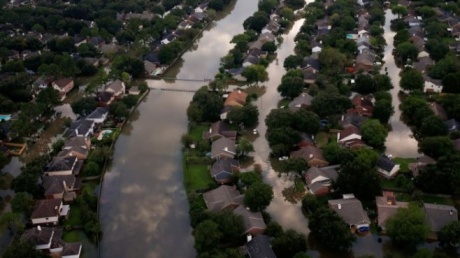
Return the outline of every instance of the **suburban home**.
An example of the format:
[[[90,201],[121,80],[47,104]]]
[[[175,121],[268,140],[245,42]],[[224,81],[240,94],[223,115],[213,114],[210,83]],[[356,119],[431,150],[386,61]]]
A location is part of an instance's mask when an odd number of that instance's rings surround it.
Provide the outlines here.
[[[372,102],[372,97],[367,96],[363,96],[359,94],[356,94],[352,99],[351,101],[354,106],[354,108],[350,109],[347,110],[347,113],[357,113],[367,117],[372,117],[374,106]]]
[[[222,137],[212,143],[211,150],[211,159],[214,159],[218,160],[224,158],[228,158],[232,159],[235,157],[236,153],[236,146],[235,141],[224,137]]]
[[[244,91],[238,90],[237,90],[228,94],[228,95],[224,103],[224,106],[243,107],[246,103],[246,100],[248,95]]]
[[[210,125],[209,131],[204,131],[202,137],[203,139],[214,140],[223,137],[233,140],[236,140],[237,135],[237,131],[233,130],[230,130],[229,125],[224,121],[218,121]]]
[[[34,245],[36,250],[49,250],[53,241],[55,232],[55,228],[37,226],[30,229],[25,230],[22,236],[21,237],[21,241],[25,241],[29,242]]]
[[[115,99],[115,97],[114,93],[110,92],[106,92],[105,91],[101,92],[98,92],[96,95],[96,99],[98,103],[98,106],[102,107],[106,107],[110,105]]]
[[[354,197],[351,193],[350,195],[344,195],[343,199],[330,200],[328,201],[329,207],[335,211],[343,220],[343,221],[349,225],[352,231],[357,230],[360,232],[364,232],[369,231],[371,222],[365,210],[364,210],[360,201]]]
[[[248,66],[259,64],[259,60],[260,61],[259,57],[254,56],[250,55],[249,55],[244,59],[243,64],[242,66],[245,67],[250,67]]]
[[[67,217],[70,210],[70,205],[63,205],[62,199],[46,199],[44,200],[39,200],[35,201],[35,205],[31,216],[31,220],[33,225],[44,224],[50,224],[57,225],[60,217]]]
[[[414,177],[416,177],[418,176],[420,171],[428,165],[432,165],[436,164],[436,160],[426,155],[424,155],[422,156],[417,158],[417,161],[412,163],[409,163],[408,167],[409,169],[412,173]]]
[[[261,50],[262,47],[265,42],[261,41],[262,40],[258,40],[253,42],[248,43],[249,46],[248,51],[255,50],[255,49],[257,50]]]
[[[61,253],[61,258],[79,258],[81,254],[82,249],[82,245],[80,242],[77,242],[73,243],[65,243],[63,249]]]
[[[114,43],[108,44],[104,44],[104,43],[99,46],[99,50],[104,54],[113,54],[119,51],[120,50],[120,46]]]
[[[209,2],[205,2],[197,6],[194,10],[196,13],[203,13],[207,9]]]
[[[157,53],[153,52],[151,52],[146,55],[145,55],[143,59],[148,61],[156,65],[160,65],[160,61],[158,57]]]
[[[450,119],[446,121],[444,121],[444,123],[447,128],[449,132],[454,132],[459,130],[460,128],[460,124],[457,120],[453,118],[454,119]]]
[[[312,135],[305,133],[300,133],[301,139],[299,143],[297,143],[297,147],[315,146],[316,144],[314,139],[314,135]]]
[[[254,48],[247,51],[247,53],[248,55],[253,56],[260,58],[266,58],[268,54],[268,52],[267,51],[263,51],[260,49]],[[241,69],[243,68],[238,68]]]
[[[275,258],[277,257],[273,251],[270,244],[270,237],[266,235],[257,235],[250,240],[250,241],[245,244],[245,248],[249,257],[250,258]]]
[[[217,188],[204,193],[203,194],[203,198],[207,207],[209,211],[217,212],[226,209],[232,210],[237,207],[243,204],[244,195],[241,195],[239,191],[233,186],[222,185]]]
[[[67,243],[62,240],[63,229],[44,227],[38,226],[33,228],[26,230],[21,237],[21,241],[25,241],[30,243],[35,246],[35,249],[45,251],[53,256],[53,257],[58,256],[62,258],[79,258],[81,253],[82,248],[82,244],[79,242],[71,243]]]
[[[305,180],[307,184],[308,189],[312,195],[320,196],[327,195],[330,191],[331,186],[332,182],[336,180],[338,176],[337,170],[338,166],[331,166],[327,167],[321,167],[323,168],[313,167],[309,168],[305,174]]]
[[[220,112],[220,119],[222,120],[226,120],[227,118],[227,116],[231,109],[232,111],[233,107],[234,106],[224,106]]]
[[[447,114],[444,108],[444,107],[439,104],[435,102],[433,102],[429,104],[430,109],[433,111],[434,115],[441,119],[442,120],[447,120]]]
[[[405,22],[411,27],[417,26],[421,26],[422,24],[420,20],[416,17],[412,15],[407,15],[404,19]]]
[[[227,72],[231,75],[232,75],[232,78],[237,81],[246,81],[246,79],[242,74],[244,70],[244,68],[242,67],[238,68],[229,69]]]
[[[170,34],[168,35],[164,38],[161,40],[161,44],[163,45],[166,45],[173,41],[176,37],[174,34]]]
[[[144,60],[144,68],[147,75],[151,76],[155,75],[155,72],[157,68],[157,67],[158,66],[153,63],[147,60]]]
[[[91,120],[81,119],[80,120],[74,121],[71,124],[68,130],[67,136],[70,137],[77,136],[89,138],[94,132],[95,123]]]
[[[141,92],[137,86],[133,86],[129,88],[129,94],[132,95],[140,95]]]
[[[259,40],[265,43],[268,42],[272,42],[276,40],[275,34],[274,36],[273,34],[269,32],[264,32],[266,33],[261,33],[259,36],[258,40]]]
[[[73,137],[67,138],[64,143],[64,145],[63,149],[66,149],[74,147],[79,147],[83,148],[90,149],[91,145],[91,141],[88,138],[80,136],[75,136]]]
[[[432,231],[429,238],[437,239],[437,235],[436,233],[440,231],[444,226],[454,221],[458,221],[458,214],[457,210],[454,206],[437,204],[431,204],[425,203],[423,204],[426,217],[426,222]]]
[[[321,66],[318,58],[318,54],[315,54],[308,57],[305,57],[303,60],[301,68],[304,71],[308,71],[313,73],[317,73],[321,70]]]
[[[433,65],[434,63],[434,61],[428,56],[424,56],[426,57],[419,57],[417,62],[414,62],[413,64],[413,68],[422,73],[423,74],[425,74],[427,72],[428,66]]]
[[[63,176],[47,176],[43,177],[42,181],[42,185],[45,190],[44,196],[48,199],[60,199],[66,201],[71,201],[75,199],[81,188],[81,179],[77,179],[74,175],[67,175]]]
[[[380,229],[385,230],[387,220],[391,217],[396,214],[398,208],[407,208],[409,204],[408,202],[400,202],[396,201],[396,199],[393,193],[394,192],[390,192],[384,191],[382,196],[377,196],[376,198],[377,214],[377,219],[378,225]]]
[[[186,29],[184,30],[192,28],[193,24],[189,21],[188,20],[184,20],[176,27],[179,29]]]
[[[355,113],[351,114],[346,114],[342,116],[341,121],[341,125],[344,127],[348,127],[346,126],[352,125],[358,128],[360,128],[362,124],[367,118],[366,118],[359,114]]]
[[[409,41],[414,45],[415,45],[419,52],[424,50],[425,48],[425,40],[421,37],[415,36],[413,36],[409,38]]]
[[[318,53],[322,51],[322,44],[320,43],[314,43],[312,46],[311,52],[314,53],[312,54]]]
[[[79,161],[76,156],[71,156],[69,157],[54,157],[48,167],[44,174],[47,176],[68,175],[78,175],[79,172],[82,166],[83,162],[82,160]]]
[[[357,127],[352,125],[348,125],[342,130],[337,133],[337,142],[340,143],[344,143],[351,140],[361,140],[361,138],[360,129]]]
[[[307,108],[311,106],[311,103],[313,99],[314,98],[307,93],[302,93],[291,101],[288,106],[291,111],[296,111],[302,108]]]
[[[325,159],[323,155],[322,150],[315,146],[305,146],[307,147],[303,147],[296,151],[291,152],[290,156],[292,157],[290,158],[303,158],[308,161],[307,162],[310,167],[323,167],[328,165],[329,164]]]
[[[52,81],[51,77],[46,77],[42,76],[38,78],[32,83],[32,90],[34,94],[37,94],[42,90],[47,88],[51,85]]]
[[[242,217],[243,218],[244,226],[244,232],[241,233],[244,234],[249,234],[254,236],[255,235],[263,234],[265,232],[266,226],[261,212],[253,212],[249,210],[242,206],[239,206],[233,210],[233,213]]]
[[[109,111],[108,107],[97,107],[93,112],[86,117],[85,116],[85,120],[93,121],[94,123],[99,124],[103,123],[106,119],[109,113]]]
[[[373,71],[374,68],[375,56],[368,52],[364,52],[359,54],[358,54],[356,58],[356,71],[363,70],[367,72],[369,72]]]
[[[377,170],[383,177],[384,177],[388,179],[394,178],[399,171],[400,170],[400,166],[399,164],[395,164],[387,155],[383,154],[378,158],[377,165],[376,164]]]
[[[60,157],[75,157],[79,160],[84,160],[88,157],[89,151],[90,150],[85,147],[79,146],[68,146],[64,148],[55,156]]]
[[[270,33],[275,34],[279,31],[280,27],[281,27],[279,23],[273,20],[271,20],[263,29],[262,27],[261,34],[266,33]]]
[[[224,158],[224,159],[217,160],[212,166],[211,171],[211,175],[218,183],[223,184],[228,183],[233,181],[233,176],[235,172],[239,172],[240,168],[238,160],[232,159],[228,159]]]
[[[308,71],[302,71],[303,76],[303,80],[305,84],[314,84],[316,81],[318,77],[318,74],[307,70]]]
[[[120,98],[124,96],[126,89],[125,83],[120,80],[116,80],[112,82],[105,87],[104,91],[107,92],[113,93],[116,98]]]
[[[52,87],[59,92],[60,97],[61,95],[61,100],[64,100],[66,96],[67,93],[71,91],[74,87],[74,83],[73,79],[68,77],[69,78],[63,78],[52,82]]]

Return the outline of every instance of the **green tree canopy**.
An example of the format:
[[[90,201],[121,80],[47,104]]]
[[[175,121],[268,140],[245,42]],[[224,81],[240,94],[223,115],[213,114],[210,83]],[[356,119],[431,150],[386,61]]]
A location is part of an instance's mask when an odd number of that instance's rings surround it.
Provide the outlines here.
[[[447,128],[443,122],[440,118],[434,115],[432,115],[423,119],[420,129],[420,135],[423,137],[439,136],[446,135],[448,134]]]
[[[361,127],[361,133],[363,141],[370,145],[371,146],[379,148],[383,147],[388,133],[387,129],[381,124],[379,120],[373,119],[369,119],[364,122]]]
[[[236,107],[231,109],[227,116],[227,119],[233,123],[238,125],[242,125],[246,128],[248,128],[253,127],[257,125],[258,121],[259,112],[257,107],[253,105],[246,105],[242,107]]]
[[[255,83],[257,86],[259,82],[264,82],[268,80],[268,74],[264,66],[260,65],[252,65],[244,69],[242,74],[247,80],[248,84]]]
[[[11,208],[13,212],[17,213],[22,214],[27,218],[31,216],[34,207],[35,201],[32,195],[26,192],[17,192],[11,202]]]
[[[460,242],[460,222],[458,221],[454,221],[444,226],[438,233],[438,239],[440,243],[445,245],[447,244],[455,246],[459,244]]]
[[[433,137],[428,137],[424,138],[420,143],[419,141],[419,149],[424,153],[434,158],[438,158],[446,155],[453,152],[454,150],[454,146],[451,140],[446,136],[435,136]]]
[[[423,75],[418,71],[412,68],[406,68],[401,72],[401,76],[400,85],[402,89],[409,91],[413,91],[418,90],[422,91],[424,87],[424,82]]]
[[[284,77],[281,83],[278,87],[278,92],[280,92],[281,96],[292,99],[300,95],[302,92],[304,88],[304,82],[302,78],[296,77]]]
[[[387,221],[386,229],[388,234],[394,243],[399,245],[413,248],[424,241],[429,231],[429,229],[425,221],[425,216],[423,212],[420,208],[415,205],[409,205],[409,208],[399,208],[394,216],[390,217]]]
[[[307,241],[306,236],[291,229],[290,229],[278,236],[276,236],[272,243],[272,248],[278,258],[290,258],[300,252],[305,252],[307,249]]]
[[[249,187],[245,193],[244,200],[245,205],[249,207],[252,211],[263,211],[269,205],[273,198],[273,190],[271,186],[264,183],[254,183]]]

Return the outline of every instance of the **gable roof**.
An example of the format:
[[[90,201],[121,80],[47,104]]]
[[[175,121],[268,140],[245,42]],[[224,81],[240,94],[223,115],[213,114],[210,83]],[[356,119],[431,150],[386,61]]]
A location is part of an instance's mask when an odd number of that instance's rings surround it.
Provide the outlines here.
[[[101,119],[109,113],[109,108],[107,107],[97,107],[91,114],[86,117],[86,119]]]
[[[67,243],[65,244],[61,253],[61,256],[79,256],[81,252],[82,248],[82,244],[80,242],[77,242],[73,243]]]
[[[43,187],[45,190],[45,196],[50,195],[61,193],[65,192],[65,186],[70,187],[71,187],[76,190],[80,188],[81,184],[81,180],[76,178],[75,175],[64,175],[62,176],[47,176],[43,177],[42,182]]]
[[[48,172],[57,171],[71,170],[76,162],[77,162],[77,157],[56,157],[54,158],[53,158],[47,169]]]
[[[426,221],[428,225],[434,232],[438,232],[443,227],[451,222],[458,220],[458,213],[456,208],[450,205],[432,204],[424,203],[424,208],[426,215]]]
[[[328,201],[329,205],[345,222],[351,226],[361,224],[369,224],[370,220],[367,215],[363,208],[361,203],[358,199],[354,198],[344,199],[330,200]]]
[[[34,227],[32,228],[27,230],[23,233],[21,237],[21,241],[26,241],[31,243],[35,245],[41,245],[50,244],[54,234],[54,230],[53,228],[45,227]]]
[[[237,205],[235,206],[243,205],[243,198],[244,196],[240,194],[238,190],[232,186],[222,185],[217,188],[213,190],[203,193],[203,197],[207,208],[211,211],[219,211],[226,208],[230,205]]]
[[[109,91],[114,92],[124,91],[125,90],[125,86],[124,83],[120,80],[116,80],[112,82],[105,87],[105,91]]]
[[[396,165],[387,155],[382,154],[379,158],[377,162],[376,166],[381,169],[388,172],[391,172]]]
[[[252,258],[276,258],[276,256],[272,249],[270,245],[270,237],[265,235],[256,235],[256,236],[252,238],[253,239],[245,244],[249,257]]]
[[[348,113],[344,115],[343,115],[341,123],[343,127],[349,126],[347,125],[352,125],[359,128],[366,119],[365,117],[360,114],[356,113]]]
[[[305,160],[309,161],[315,159],[321,160],[327,162],[323,155],[323,154],[322,150],[315,146],[305,146],[296,151],[291,152],[291,157],[295,157],[307,159]]]
[[[324,167],[320,168],[316,167],[310,167],[307,171],[305,175],[307,179],[307,183],[314,181],[315,178],[322,177],[327,178],[333,181],[337,180],[338,174],[336,168],[339,166],[330,166],[328,167]]]
[[[305,107],[311,106],[311,104],[313,97],[306,93],[302,93],[297,97],[292,100],[289,104],[289,109],[294,110],[296,110]]]
[[[64,144],[64,148],[69,147],[80,147],[87,146],[87,141],[85,137],[79,136],[75,136],[66,139]]]
[[[262,213],[260,212],[252,212],[248,210],[242,206],[236,207],[233,211],[234,214],[239,215],[243,217],[243,219],[245,230],[244,234],[248,233],[251,229],[257,228],[258,229],[264,230],[266,229],[266,225],[263,219]]]
[[[53,84],[54,84],[58,87],[62,89],[63,88],[67,86],[67,85],[73,81],[73,79],[69,77],[65,78],[64,78],[54,81]]]
[[[52,217],[59,216],[59,209],[62,204],[62,200],[60,199],[46,199],[44,200],[37,200],[35,203],[34,209],[31,216],[31,219],[39,218]]]
[[[237,135],[237,131],[231,130],[230,130],[229,126],[226,122],[222,121],[217,121],[211,125],[209,130],[203,132],[203,139],[207,139],[212,138],[217,136],[221,136],[233,139],[235,139]]]
[[[353,135],[354,134],[361,136],[361,133],[359,128],[353,125],[349,125],[345,127],[344,128],[344,129],[339,132],[338,135],[338,140],[340,141],[344,139],[349,136]]]
[[[230,179],[232,176],[234,168],[235,169],[239,169],[239,164],[238,160],[232,159],[220,159],[213,164],[211,170],[211,176],[215,178],[217,180],[223,180]],[[224,172],[226,173],[221,173]]]
[[[398,208],[407,208],[409,204],[408,202],[397,202],[393,194],[391,193],[384,192],[384,196],[377,196],[376,199],[377,210],[378,220],[378,226],[384,228],[388,219],[389,218],[396,214]]]
[[[432,110],[434,114],[442,120],[446,120],[447,118],[447,114],[443,106],[435,102],[431,102],[429,106],[431,110]]]
[[[215,158],[222,154],[226,154],[231,156],[233,157],[236,153],[236,146],[235,141],[229,139],[224,137],[222,137],[212,143],[211,150],[211,158]]]

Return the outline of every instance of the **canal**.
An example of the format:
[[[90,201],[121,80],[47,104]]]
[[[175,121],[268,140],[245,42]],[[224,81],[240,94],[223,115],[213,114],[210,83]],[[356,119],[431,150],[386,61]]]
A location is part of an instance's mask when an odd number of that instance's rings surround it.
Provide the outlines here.
[[[398,18],[390,10],[386,10],[385,16],[384,37],[387,43],[384,53],[384,68],[387,68],[388,74],[390,77],[394,87],[391,91],[393,107],[395,111],[389,122],[391,126],[391,130],[389,133],[385,143],[386,149],[386,153],[398,157],[410,158],[419,157],[417,140],[413,137],[411,129],[401,120],[401,111],[399,107],[401,103],[400,99],[398,95],[401,89],[399,85],[400,78],[399,74],[401,70],[396,64],[392,53],[395,47],[393,43],[394,39],[393,39],[396,33],[390,30],[391,20]],[[382,73],[385,73],[385,69],[382,69]]]
[[[188,204],[183,186],[180,136],[187,131],[186,109],[192,97],[191,93],[168,92],[153,90],[139,106],[136,115],[132,117],[118,139],[115,148],[112,165],[105,174],[100,203],[100,217],[103,233],[100,253],[100,257],[180,257],[184,258],[197,256],[193,247],[192,230],[188,215]],[[227,8],[217,19],[215,23],[206,30],[190,51],[185,53],[165,76],[169,77],[202,79],[214,77],[218,70],[220,59],[234,46],[229,43],[233,35],[243,32],[242,22],[257,10],[257,0],[239,0]],[[196,89],[205,84],[179,81],[168,83],[161,81],[148,81],[149,85],[154,87],[187,88]]]

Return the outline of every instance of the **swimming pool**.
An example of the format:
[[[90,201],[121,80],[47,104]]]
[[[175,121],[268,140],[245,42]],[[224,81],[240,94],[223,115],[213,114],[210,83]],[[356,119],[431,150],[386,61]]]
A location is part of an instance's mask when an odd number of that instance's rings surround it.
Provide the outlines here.
[[[0,121],[7,121],[11,119],[11,114],[7,115],[0,115]]]

